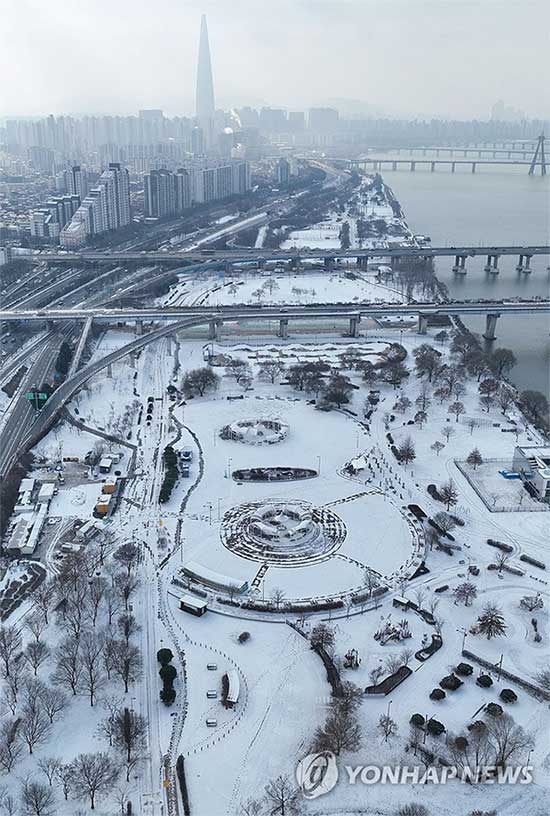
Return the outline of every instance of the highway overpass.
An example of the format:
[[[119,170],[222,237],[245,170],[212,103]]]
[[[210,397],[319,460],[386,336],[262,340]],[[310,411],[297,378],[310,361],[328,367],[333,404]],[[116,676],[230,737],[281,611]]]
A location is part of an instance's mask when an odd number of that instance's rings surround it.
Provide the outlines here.
[[[0,322],[20,321],[33,322],[45,321],[50,329],[58,322],[71,321],[86,321],[90,327],[92,322],[108,324],[129,322],[135,324],[140,335],[145,323],[174,322],[192,320],[194,325],[208,325],[210,338],[220,339],[224,322],[263,321],[279,321],[279,336],[287,338],[289,321],[340,319],[349,320],[349,335],[355,337],[358,333],[358,327],[362,318],[404,317],[412,314],[418,316],[418,329],[421,334],[426,334],[429,317],[452,316],[465,317],[479,315],[487,316],[484,337],[488,340],[494,340],[497,319],[503,315],[550,315],[550,301],[544,300],[494,301],[454,301],[446,303],[367,303],[318,304],[307,306],[262,306],[240,305],[217,307],[192,307],[186,306],[118,309],[114,308],[50,309],[36,310],[0,310]]]
[[[62,383],[27,428],[19,426],[21,432],[18,436],[18,453],[31,448],[52,426],[61,410],[89,379],[122,357],[134,354],[151,343],[185,329],[208,326],[211,338],[217,337],[225,321],[249,320],[260,321],[279,321],[279,335],[284,339],[288,336],[289,320],[310,319],[344,318],[349,320],[350,335],[355,337],[362,316],[418,314],[420,333],[426,333],[429,316],[438,315],[487,314],[487,340],[495,339],[494,330],[497,319],[501,314],[550,314],[550,301],[516,302],[492,302],[435,304],[341,305],[285,308],[231,307],[220,309],[184,309],[112,310],[102,309],[60,310],[61,319],[85,319],[89,330],[90,318],[108,321],[135,320],[138,326],[138,336],[129,343],[73,373]],[[143,321],[169,321],[159,328],[143,334]],[[6,319],[6,312],[0,314],[0,319]]]
[[[0,321],[84,321],[91,317],[93,321],[101,323],[167,321],[198,317],[208,321],[215,318],[230,320],[329,318],[357,315],[365,317],[399,316],[411,314],[461,316],[494,314],[550,314],[550,300],[536,300],[491,300],[438,302],[382,303],[347,303],[276,306],[238,305],[216,306],[180,306],[170,307],[162,306],[143,308],[115,308],[99,307],[93,308],[18,310],[12,309],[0,310]]]
[[[336,261],[350,259],[365,262],[370,259],[379,258],[387,259],[448,257],[461,258],[516,256],[520,258],[530,258],[538,255],[549,256],[550,252],[550,245],[523,245],[489,246],[460,245],[447,247],[436,246],[412,247],[401,246],[386,248],[382,247],[344,250],[331,248],[321,249],[281,249],[203,250],[108,251],[85,250],[77,252],[42,252],[32,258],[37,261],[49,263],[117,262],[124,263],[137,262],[145,264],[156,263],[182,264],[184,262],[231,266],[237,264],[263,264],[273,262],[295,262],[318,260],[328,265]]]

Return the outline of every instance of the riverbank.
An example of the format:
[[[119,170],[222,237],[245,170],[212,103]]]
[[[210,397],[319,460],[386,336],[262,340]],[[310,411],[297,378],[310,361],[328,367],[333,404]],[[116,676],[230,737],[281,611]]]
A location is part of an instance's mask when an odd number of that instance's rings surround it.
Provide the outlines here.
[[[487,171],[476,175],[467,174],[391,171],[384,170],[384,181],[392,188],[415,234],[431,235],[432,243],[443,245],[471,244],[546,243],[550,221],[550,177],[530,177],[524,173]],[[499,263],[499,276],[487,275],[483,269],[483,260],[469,261],[467,275],[455,275],[449,259],[436,260],[435,265],[436,278],[447,287],[451,298],[474,299],[521,296],[531,298],[538,296],[550,298],[550,277],[546,258],[535,259],[531,275],[518,274],[515,269],[517,258],[502,258]],[[497,345],[513,348],[518,362],[509,377],[519,389],[532,388],[548,395],[550,391],[550,319],[536,316],[517,316],[499,320]],[[481,335],[484,329],[484,318],[469,318],[464,324],[475,334]]]

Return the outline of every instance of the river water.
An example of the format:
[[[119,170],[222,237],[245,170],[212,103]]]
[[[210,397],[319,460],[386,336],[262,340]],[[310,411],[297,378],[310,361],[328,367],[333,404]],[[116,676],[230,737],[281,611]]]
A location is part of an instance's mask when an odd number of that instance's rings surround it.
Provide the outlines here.
[[[550,176],[528,176],[526,167],[483,167],[478,166],[475,175],[466,169],[451,173],[443,168],[435,172],[419,169],[412,173],[404,169],[393,171],[385,169],[381,171],[385,181],[393,190],[403,209],[408,224],[415,233],[431,236],[433,245],[486,244],[550,244]],[[550,299],[550,257],[536,256],[531,261],[532,271],[530,275],[518,274],[515,269],[518,259],[514,257],[502,257],[499,261],[499,276],[484,273],[485,258],[468,259],[466,276],[452,273],[453,258],[440,258],[436,265],[437,275],[449,288],[450,296],[459,299],[543,296]],[[498,319],[496,345],[512,348],[519,362],[511,373],[511,378],[519,388],[534,388],[548,395],[550,391],[550,317],[536,316],[506,316]],[[480,333],[485,329],[485,318],[470,318],[464,323],[474,331]]]

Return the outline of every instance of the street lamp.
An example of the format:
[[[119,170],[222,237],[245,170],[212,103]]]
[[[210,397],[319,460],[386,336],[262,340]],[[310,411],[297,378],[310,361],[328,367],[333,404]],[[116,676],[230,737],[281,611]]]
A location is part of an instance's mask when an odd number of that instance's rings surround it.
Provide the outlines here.
[[[456,631],[463,634],[461,650],[461,652],[463,652],[465,647],[465,642],[466,638],[469,633],[467,629],[463,628],[457,628]]]

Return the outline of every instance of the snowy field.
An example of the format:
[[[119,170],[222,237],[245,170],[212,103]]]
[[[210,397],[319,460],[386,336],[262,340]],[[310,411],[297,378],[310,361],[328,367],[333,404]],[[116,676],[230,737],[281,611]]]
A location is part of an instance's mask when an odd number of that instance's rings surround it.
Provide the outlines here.
[[[461,659],[461,646],[506,670],[532,683],[548,659],[548,584],[545,571],[520,562],[520,554],[547,560],[548,512],[490,512],[457,465],[477,446],[484,461],[475,474],[485,483],[495,475],[490,460],[511,461],[515,444],[538,443],[538,434],[522,423],[518,435],[502,432],[518,414],[503,415],[495,403],[488,412],[479,403],[476,381],[467,380],[460,398],[466,410],[459,423],[429,385],[426,421],[414,420],[425,383],[414,374],[412,350],[434,338],[387,328],[384,337],[328,342],[326,337],[243,342],[234,336],[215,344],[178,337],[177,353],[181,368],[176,377],[176,345],[165,339],[145,348],[133,363],[127,357],[93,378],[69,405],[70,414],[88,427],[84,432],[64,420],[34,450],[53,463],[60,453],[81,458],[101,439],[94,430],[120,437],[137,449],[125,448],[120,467],[127,479],[120,506],[107,526],[114,539],[101,575],[108,579],[112,551],[125,542],[135,542],[141,557],[134,569],[142,582],[130,602],[139,627],[132,640],[142,651],[144,670],[125,694],[119,676],[104,680],[92,709],[83,684],[31,756],[22,752],[17,775],[41,775],[37,762],[53,754],[68,763],[81,751],[111,750],[97,729],[113,695],[148,719],[148,747],[126,786],[123,779],[101,794],[94,812],[76,791],[67,802],[57,790],[55,815],[119,813],[117,789],[123,787],[136,812],[160,814],[146,804],[162,794],[161,756],[184,756],[192,811],[213,816],[241,814],[243,802],[262,793],[268,782],[282,773],[292,778],[297,761],[309,752],[313,736],[332,708],[325,668],[306,640],[286,624],[301,617],[306,634],[324,619],[334,631],[333,659],[343,678],[365,688],[378,666],[389,675],[388,663],[406,651],[412,674],[388,697],[365,697],[356,714],[362,733],[360,750],[343,752],[339,764],[415,763],[408,748],[410,715],[417,712],[443,722],[448,734],[461,732],[505,688],[514,688],[519,701],[504,708],[534,737],[535,785],[518,788],[463,785],[367,788],[340,783],[326,798],[303,803],[305,813],[329,815],[361,812],[393,816],[400,804],[419,801],[443,816],[461,816],[478,807],[511,816],[523,811],[539,816],[538,805],[549,784],[550,761],[545,741],[548,707],[492,668],[494,686],[484,690],[477,685],[478,665],[458,690],[436,703],[428,695]],[[327,554],[298,565],[264,566],[262,552],[244,558],[223,532],[241,508],[274,499],[288,506],[298,500],[334,514],[345,534]],[[224,592],[204,586],[210,609],[202,619],[179,610],[181,588],[171,581],[190,562],[252,585],[246,597],[261,600],[280,594],[281,612],[254,612],[218,599]],[[258,373],[268,358],[287,365],[322,359],[349,377],[355,386],[344,410],[318,411],[311,402],[315,395],[292,389],[281,372],[273,384]],[[90,479],[81,463],[69,463],[48,514],[61,520],[49,528],[45,562],[53,575],[61,564],[50,557],[70,523],[90,520],[100,477]],[[445,509],[426,490],[452,478],[460,494],[452,512],[465,522],[453,529],[454,555],[424,544],[406,506],[414,502],[431,516]],[[203,366],[206,353],[247,362],[253,379],[247,390],[219,365],[220,389],[189,399],[168,397],[168,385],[179,387],[186,372]],[[358,371],[342,370],[341,353],[357,348],[363,358],[379,364],[390,340],[403,343],[411,373],[398,388],[381,381],[367,386]],[[253,446],[220,437],[220,430],[231,422],[279,419],[289,427],[287,437],[276,444]],[[310,468],[318,473],[313,479],[276,483],[240,483],[230,476],[235,470],[267,466]],[[178,479],[168,502],[158,504],[164,473],[162,453],[168,444],[194,452],[189,475]],[[404,594],[434,613],[444,646],[424,663],[413,656],[436,630],[418,615],[392,607],[393,598]],[[162,645],[172,648],[178,673],[174,706],[160,705],[156,650]],[[489,601],[504,609],[505,635],[490,639],[469,630]],[[44,635],[52,652],[38,669],[38,678],[49,683],[64,624],[54,615]],[[326,597],[343,600],[335,609],[301,615],[283,610],[285,602]],[[389,590],[376,602],[351,604],[351,593],[363,589],[370,569]],[[373,636],[386,622],[408,621],[412,637],[383,645]],[[221,706],[222,675],[235,670],[242,690],[234,710]],[[486,538],[499,539],[512,549],[508,564],[522,574],[487,568],[499,555]],[[398,446],[411,435],[417,456],[407,467],[395,461],[388,433]],[[102,335],[94,355],[127,343],[133,334],[115,331]],[[376,724],[389,707],[398,731],[385,742]],[[475,586],[471,604],[455,603],[454,588],[467,581]],[[426,738],[428,749],[448,760],[447,737]],[[521,599],[540,592],[544,607],[533,613],[519,607]],[[344,669],[344,655],[356,648],[359,667]],[[370,387],[379,390],[379,403],[364,406]],[[406,581],[424,559],[429,571]],[[447,344],[436,345],[444,361],[452,359]],[[412,403],[402,412],[394,407],[405,395]],[[103,601],[98,626],[106,626],[106,608]],[[21,607],[16,620],[23,621],[29,610]],[[251,634],[245,643],[238,642],[242,631]],[[541,638],[535,640],[534,616]],[[23,647],[32,637],[25,629]]]
[[[280,270],[262,274],[258,272],[243,272],[241,276],[203,276],[195,281],[185,280],[173,287],[169,293],[158,300],[159,305],[206,305],[210,306],[244,304],[258,304],[275,305],[292,303],[298,305],[302,304],[350,302],[367,303],[397,303],[405,301],[403,294],[391,286],[379,282],[375,272],[365,272],[352,268],[330,273],[305,270],[297,275]]]

